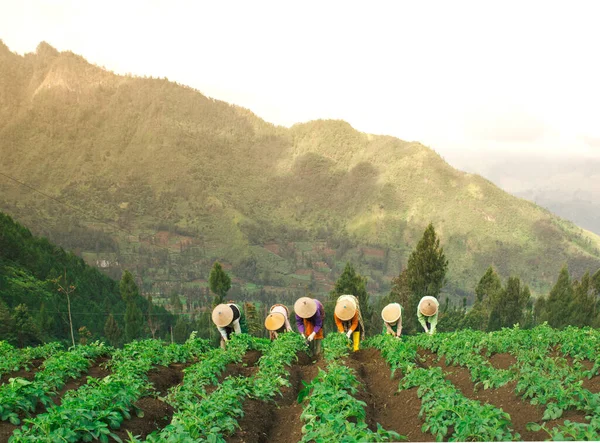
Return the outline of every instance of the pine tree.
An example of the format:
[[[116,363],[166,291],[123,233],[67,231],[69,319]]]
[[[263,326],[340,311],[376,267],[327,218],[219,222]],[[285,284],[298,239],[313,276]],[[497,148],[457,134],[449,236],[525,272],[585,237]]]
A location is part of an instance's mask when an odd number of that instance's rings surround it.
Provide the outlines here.
[[[371,334],[374,330],[374,326],[372,320],[373,314],[373,310],[371,306],[369,296],[366,289],[367,279],[356,272],[353,266],[348,261],[342,273],[336,282],[334,289],[330,293],[330,299],[333,303],[340,295],[353,295],[357,297],[360,307],[363,320],[364,320],[366,333]]]
[[[112,312],[107,319],[104,326],[104,333],[106,337],[111,345],[116,346],[119,344],[122,332],[114,318]]]
[[[132,301],[139,295],[139,291],[132,274],[126,269],[123,273],[119,286],[120,292],[123,299],[127,303]]]
[[[573,301],[573,290],[568,270],[566,263],[561,270],[557,281],[550,293],[546,302],[545,310],[549,325],[556,328],[561,328],[567,325],[571,318],[571,309]]]
[[[447,271],[448,265],[444,252],[436,235],[433,225],[430,223],[424,232],[423,236],[409,257],[407,271],[409,284],[415,298],[418,300],[424,296],[432,296],[437,298],[441,289],[445,283],[445,276]]]
[[[213,306],[223,303],[227,293],[231,287],[231,280],[227,273],[224,272],[219,262],[215,262],[210,272],[209,277],[209,285],[211,290],[215,295],[213,302]]]
[[[580,281],[573,281],[573,291],[574,299],[572,305],[571,318],[569,324],[580,327],[587,326],[591,326],[594,320],[595,314],[595,309],[596,297],[593,293],[592,282],[589,272],[586,272]]]
[[[128,270],[125,270],[121,279],[119,286],[122,297],[126,303],[125,322],[125,341],[128,342],[133,340],[139,338],[142,330],[143,320],[143,316],[141,311],[136,302],[139,297],[139,291],[132,275]]]
[[[486,299],[494,299],[498,295],[502,288],[502,285],[499,277],[492,267],[490,266],[480,280],[475,288],[476,297],[476,301],[482,302]]]
[[[491,310],[488,325],[488,331],[498,330],[503,327],[513,327],[515,324],[524,325],[524,312],[530,300],[530,291],[527,285],[521,288],[521,280],[517,277],[510,277],[507,282],[506,286],[493,296],[491,302]]]

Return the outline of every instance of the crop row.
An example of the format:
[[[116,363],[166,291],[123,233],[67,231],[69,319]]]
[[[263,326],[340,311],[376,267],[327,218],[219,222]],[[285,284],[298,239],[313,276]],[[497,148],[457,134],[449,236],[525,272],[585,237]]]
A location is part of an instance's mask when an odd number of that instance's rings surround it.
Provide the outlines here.
[[[378,424],[376,433],[370,430],[366,422],[365,403],[353,397],[358,391],[359,383],[353,370],[339,361],[348,356],[348,343],[346,337],[342,334],[329,334],[324,341],[325,358],[328,363],[326,370],[320,370],[312,382],[308,383],[300,393],[298,398],[299,402],[308,400],[300,417],[305,423],[302,430],[303,435],[302,442],[342,441],[347,442],[378,442],[398,440],[401,436],[393,431],[387,431]]]
[[[285,334],[269,346],[262,346],[263,354],[259,361],[257,373],[251,377],[227,377],[213,393],[206,395],[204,388],[207,378],[202,376],[198,377],[198,384],[185,380],[190,374],[196,379],[196,372],[204,372],[204,368],[186,373],[183,384],[172,392],[172,397],[178,400],[175,403],[178,409],[172,420],[171,424],[147,437],[146,442],[172,442],[182,443],[202,441],[217,442],[224,442],[226,436],[234,432],[237,426],[237,418],[243,415],[242,405],[245,399],[250,398],[266,401],[271,400],[283,386],[289,386],[287,366],[293,361],[299,351],[305,347],[304,341],[299,334]],[[260,341],[242,334],[233,338],[228,344],[228,349],[222,353],[242,356],[244,348],[260,346]],[[136,437],[130,436],[129,442],[140,442]]]
[[[32,360],[42,358],[47,358],[62,349],[62,345],[56,341],[39,346],[20,349],[15,348],[5,341],[0,341],[0,377],[10,372],[17,371],[23,368],[28,369]]]
[[[69,378],[77,378],[90,367],[90,359],[94,359],[109,352],[109,348],[97,343],[92,345],[78,346],[70,351],[62,351],[49,358],[44,362],[43,369],[35,374],[34,379],[30,381],[20,378],[12,378],[9,383],[0,386],[0,420],[8,420],[15,425],[20,424],[19,413],[33,413],[37,405],[41,404],[47,407],[52,403],[52,398],[64,385]]]
[[[597,373],[598,361],[590,371],[581,364],[581,359],[598,358],[598,332],[588,328],[581,329],[570,328],[560,331],[542,325],[531,330],[507,329],[491,334],[469,331],[414,339],[418,345],[436,352],[439,357],[445,355],[447,364],[456,364],[467,367],[470,371],[473,381],[482,384],[484,388],[501,386],[511,380],[516,380],[515,393],[535,405],[545,405],[542,421],[560,418],[565,410],[574,409],[586,412],[589,423],[575,423],[566,421],[564,425],[548,430],[542,425],[530,423],[528,427],[533,430],[545,429],[552,438],[564,439],[563,437],[586,439],[590,436],[600,437],[598,426],[600,414],[600,394],[595,394],[582,387],[582,376],[591,377]],[[489,355],[496,352],[510,352],[518,361],[507,370],[494,369],[480,354],[484,348]],[[562,355],[574,357],[574,361],[571,365],[564,357],[550,357],[549,352],[557,347]]]
[[[53,406],[45,413],[28,420],[22,428],[15,430],[9,443],[35,442],[70,442],[99,440],[107,443],[109,436],[120,442],[122,440],[110,430],[119,428],[123,420],[131,418],[130,411],[135,409],[134,403],[150,389],[147,374],[152,367],[158,365],[168,365],[175,362],[184,362],[199,356],[209,348],[207,341],[191,337],[184,345],[173,344],[167,345],[157,340],[147,340],[129,343],[124,349],[116,350],[108,365],[113,374],[101,379],[88,378],[88,383],[75,391],[69,391],[64,397],[60,406]]]
[[[512,430],[510,416],[505,412],[488,404],[483,405],[479,402],[467,398],[448,381],[444,379],[440,368],[425,369],[418,367],[415,363],[417,355],[417,340],[411,338],[401,341],[389,336],[379,336],[370,340],[370,344],[374,346],[380,350],[385,360],[392,366],[392,370],[402,369],[404,376],[399,385],[399,389],[407,389],[418,386],[418,395],[422,400],[421,413],[426,421],[422,431],[429,431],[440,441],[448,437],[450,441],[498,441],[517,440],[521,437]]]

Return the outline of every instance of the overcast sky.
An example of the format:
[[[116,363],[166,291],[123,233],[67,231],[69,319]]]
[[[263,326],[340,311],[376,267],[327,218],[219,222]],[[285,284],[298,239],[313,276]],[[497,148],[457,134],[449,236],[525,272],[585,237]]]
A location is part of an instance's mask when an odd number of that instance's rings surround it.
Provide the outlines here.
[[[42,40],[61,50],[71,50],[91,62],[118,73],[164,77],[191,86],[212,97],[249,108],[267,121],[284,125],[320,118],[344,119],[360,131],[393,135],[406,140],[417,140],[454,159],[470,150],[517,151],[571,156],[600,155],[600,1],[415,1],[238,1],[100,1],[0,0],[0,37],[11,50],[20,54],[33,51]]]

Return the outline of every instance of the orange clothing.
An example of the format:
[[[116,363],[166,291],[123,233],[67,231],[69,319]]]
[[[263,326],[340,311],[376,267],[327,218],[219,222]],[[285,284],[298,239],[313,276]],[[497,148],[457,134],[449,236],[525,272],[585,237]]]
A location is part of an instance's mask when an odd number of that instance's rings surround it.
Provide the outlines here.
[[[339,332],[343,333],[348,331],[347,330],[357,331],[359,324],[359,313],[358,308],[355,314],[352,319],[347,321],[343,321],[334,314],[334,319],[337,326]],[[349,329],[344,329],[347,328],[349,327]]]
[[[315,324],[308,319],[303,319],[304,329],[305,327],[305,334],[303,334],[307,337],[313,332]],[[324,339],[323,327],[321,327],[321,328],[316,334],[314,339],[318,340]],[[323,322],[324,324],[325,315],[323,311],[322,316]]]

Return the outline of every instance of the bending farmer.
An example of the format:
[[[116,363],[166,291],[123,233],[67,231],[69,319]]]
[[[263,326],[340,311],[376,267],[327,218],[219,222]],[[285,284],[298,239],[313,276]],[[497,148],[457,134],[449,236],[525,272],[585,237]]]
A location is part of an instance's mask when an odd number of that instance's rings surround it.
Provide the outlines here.
[[[402,328],[402,321],[403,307],[398,303],[392,303],[385,306],[382,311],[382,318],[384,322],[384,328],[383,333],[389,334],[394,336],[398,338],[401,336]]]
[[[311,350],[314,356],[320,355],[321,350],[321,341],[324,337],[323,332],[323,324],[325,316],[324,307],[318,300],[307,297],[302,297],[296,301],[294,307],[298,331],[305,336],[310,343]]]
[[[239,334],[247,331],[242,311],[239,306],[231,302],[224,304],[220,304],[215,307],[212,313],[212,320],[217,327],[221,335],[221,347],[226,348],[226,342],[231,338],[231,334],[234,333]]]
[[[280,333],[287,332],[291,332],[292,330],[289,320],[289,316],[287,307],[281,304],[275,304],[270,308],[270,312],[265,321],[265,327],[269,332],[269,336],[272,341],[276,339]]]
[[[435,331],[438,319],[438,312],[439,304],[438,300],[434,297],[430,296],[425,296],[419,301],[417,313],[419,323],[422,325],[426,333],[432,335]]]
[[[359,349],[359,344],[361,337],[361,332],[364,337],[364,325],[358,300],[354,295],[343,295],[338,297],[334,313],[334,319],[339,332],[347,334],[348,340],[352,335],[353,343],[353,350],[356,351]]]

